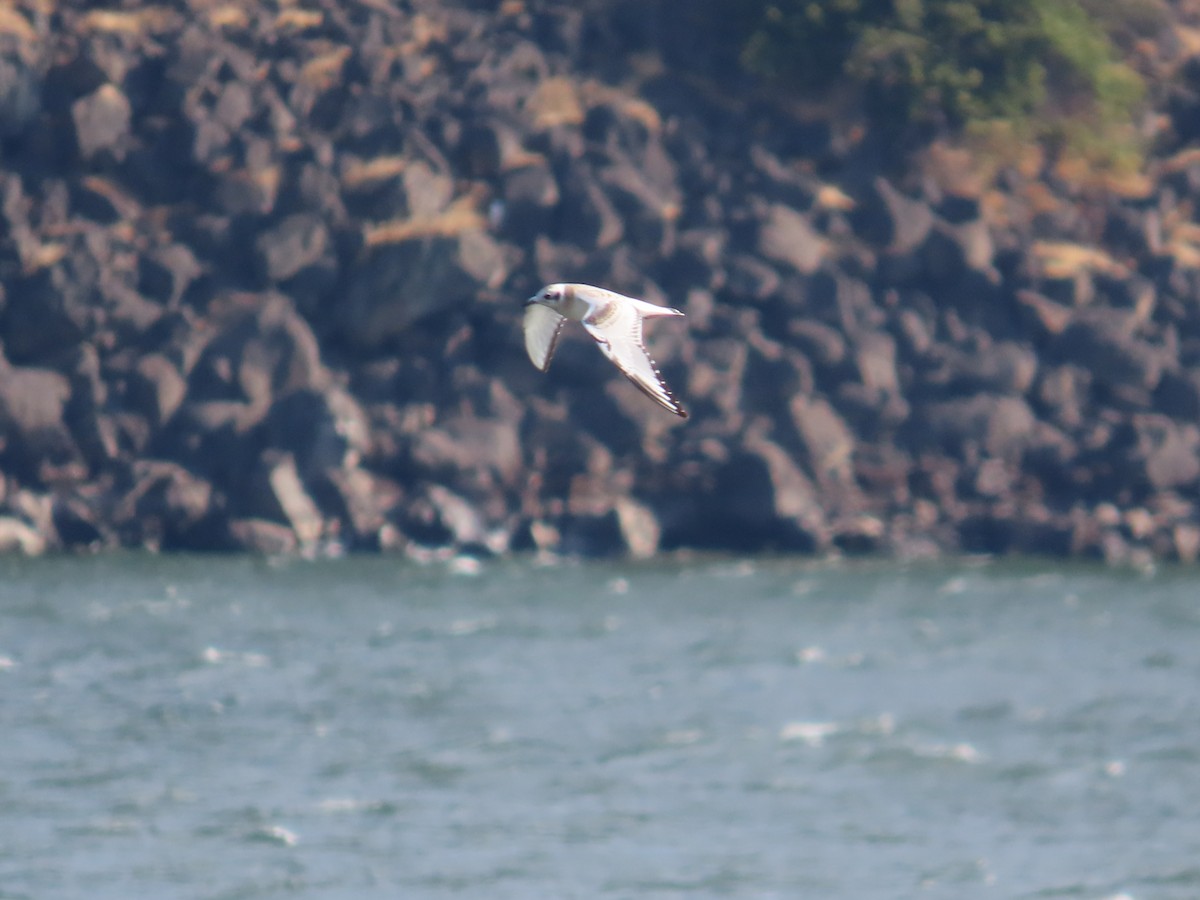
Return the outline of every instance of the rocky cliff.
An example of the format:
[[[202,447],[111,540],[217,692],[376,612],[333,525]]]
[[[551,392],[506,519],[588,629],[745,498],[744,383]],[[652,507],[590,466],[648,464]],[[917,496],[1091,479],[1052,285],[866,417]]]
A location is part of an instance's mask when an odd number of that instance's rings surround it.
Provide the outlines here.
[[[25,550],[118,547],[498,553],[525,549],[642,556],[673,549],[923,554],[959,551],[1195,560],[1200,552],[1200,150],[1200,44],[1183,21],[1156,48],[1155,154],[1144,173],[1115,185],[1074,178],[1033,148],[991,170],[941,142],[903,155],[850,109],[815,105],[760,90],[660,4],[363,0],[287,3],[180,0],[113,7],[25,0],[0,11],[0,547]],[[685,423],[647,401],[579,334],[566,333],[549,375],[534,370],[521,347],[520,302],[545,282],[591,282],[685,309],[684,327],[648,327],[651,350],[692,414]]]

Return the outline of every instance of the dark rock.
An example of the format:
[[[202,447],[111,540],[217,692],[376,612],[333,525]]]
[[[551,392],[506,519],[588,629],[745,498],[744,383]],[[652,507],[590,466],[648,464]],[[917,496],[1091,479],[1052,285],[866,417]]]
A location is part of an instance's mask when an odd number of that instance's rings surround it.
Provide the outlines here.
[[[120,89],[111,84],[104,84],[87,96],[81,98],[72,105],[71,111],[79,154],[87,162],[103,154],[118,161],[124,158],[129,138],[132,110],[129,100]]]
[[[924,273],[937,281],[952,282],[971,271],[984,274],[989,280],[997,281],[1000,277],[993,264],[995,250],[991,232],[986,222],[982,218],[956,225],[950,225],[940,222],[935,223],[920,251],[922,256]]]
[[[0,514],[0,555],[19,553],[26,556],[39,556],[48,549],[48,541],[45,535],[28,523],[15,516]]]
[[[637,250],[669,256],[674,244],[674,221],[678,215],[679,201],[672,191],[664,191],[652,183],[638,167],[627,161],[620,162],[600,169],[596,175],[623,221],[627,245]]]
[[[1154,404],[1157,409],[1174,418],[1193,421],[1200,419],[1200,372],[1185,369],[1169,368],[1164,372],[1154,395]]]
[[[96,286],[100,279],[100,266],[81,239],[73,238],[27,275],[15,277],[6,284],[6,302],[0,309],[0,331],[4,336],[4,351],[13,363],[40,363],[77,344],[83,336],[97,332],[101,313],[96,298]]]
[[[560,200],[560,193],[556,179],[550,165],[542,158],[536,157],[503,174],[500,193],[502,234],[515,242],[526,243],[553,229],[555,212]]]
[[[626,235],[623,219],[607,196],[584,167],[573,167],[564,179],[560,179],[560,189],[562,196],[556,226],[552,232],[558,240],[590,249],[601,249],[615,245]]]
[[[240,491],[255,457],[256,447],[252,437],[266,410],[253,407],[247,403],[227,400],[189,401],[182,405],[174,417],[151,440],[150,429],[144,418],[123,415],[118,423],[126,436],[131,426],[134,432],[123,439],[140,453],[146,452],[178,462],[203,474],[217,484],[230,486],[235,492]]]
[[[690,367],[686,391],[694,415],[707,417],[704,411],[705,402],[711,405],[716,416],[731,422],[739,420],[741,415],[742,383],[748,360],[749,352],[745,342],[730,338],[706,340],[701,351]]]
[[[105,532],[105,525],[98,511],[78,497],[72,496],[60,496],[55,498],[52,512],[55,531],[63,547],[81,549],[98,550],[110,542]]]
[[[307,387],[286,393],[273,404],[262,424],[259,438],[266,446],[289,450],[294,455],[300,472],[305,479],[314,479],[328,472],[356,464],[372,450],[368,417],[357,401],[340,387],[328,387],[319,391]]]
[[[123,544],[158,549],[215,549],[220,547],[218,518],[212,486],[208,481],[178,464],[159,460],[143,460],[134,463],[132,469],[133,484],[118,505],[114,518]]]
[[[400,501],[401,493],[397,487],[386,483],[371,473],[355,466],[330,470],[324,473],[324,486],[313,493],[323,510],[337,521],[345,524],[343,539],[348,541],[351,549],[365,549],[376,550],[381,548],[388,514]]]
[[[458,168],[469,177],[481,179],[493,179],[500,175],[514,157],[521,153],[521,140],[513,128],[495,119],[471,122],[463,128],[455,148]]]
[[[850,555],[864,555],[877,553],[887,548],[887,530],[883,521],[872,515],[861,515],[837,523],[832,527],[831,542],[840,552]]]
[[[764,257],[786,265],[802,274],[811,274],[821,267],[826,254],[826,242],[804,215],[789,207],[773,203],[760,227],[758,238],[758,250]]]
[[[852,217],[858,233],[871,243],[883,247],[888,254],[895,258],[915,253],[925,241],[934,225],[935,217],[932,210],[926,202],[908,197],[897,190],[884,178],[877,178]]]
[[[807,466],[819,483],[853,484],[853,456],[855,448],[855,439],[849,428],[835,410],[824,400],[797,395],[790,404],[792,421],[804,450]]]
[[[345,340],[353,346],[364,349],[376,349],[406,332],[414,323],[434,312],[451,309],[484,286],[499,286],[506,274],[507,265],[500,249],[492,238],[482,231],[469,230],[457,235],[406,239],[398,242],[374,247],[365,262],[351,273],[346,290],[346,301],[338,322]]]
[[[194,401],[233,400],[249,403],[261,418],[275,397],[293,390],[323,388],[331,378],[321,359],[319,344],[309,325],[295,310],[288,298],[279,293],[233,295],[226,298],[228,307],[222,315],[221,330],[207,344],[189,375],[188,396]]]
[[[230,539],[235,549],[265,556],[284,556],[294,554],[298,548],[296,533],[287,525],[275,521],[253,518],[241,518],[230,521],[228,528]]]
[[[319,216],[301,213],[286,217],[272,228],[261,233],[256,240],[255,247],[260,268],[266,280],[271,283],[283,282],[320,263],[327,261],[330,250],[330,237],[327,227]]]
[[[963,550],[967,552],[1000,555],[1011,553],[1060,556],[1069,555],[1076,536],[1071,524],[1054,521],[1046,514],[1040,512],[1033,515],[989,512],[969,516],[959,523],[959,539]]]
[[[176,243],[153,249],[139,257],[139,271],[137,290],[144,295],[161,304],[172,306],[179,302],[192,284],[202,273],[203,269],[190,249],[182,244]]]
[[[875,444],[867,443],[856,446],[853,457],[853,468],[854,480],[862,489],[865,495],[878,499],[897,508],[905,508],[911,505],[911,493],[909,489],[909,481],[913,466],[911,458],[901,449],[891,444]]]
[[[901,392],[896,360],[896,341],[889,335],[882,332],[867,332],[857,336],[854,351],[854,359],[861,382],[868,391],[882,398],[898,396]]]
[[[778,550],[812,552],[826,545],[827,539],[823,513],[818,502],[816,489],[782,448],[765,438],[753,437],[747,439],[745,447],[734,452],[717,468],[712,485],[708,490],[675,499],[671,505],[662,507],[663,546],[721,547],[745,551]]]
[[[1080,366],[1092,372],[1097,381],[1111,387],[1131,386],[1137,388],[1152,390],[1157,386],[1168,358],[1164,351],[1137,337],[1133,332],[1136,323],[1127,315],[1114,310],[1099,309],[1086,313],[1077,314],[1055,342],[1054,349],[1063,360]]]
[[[818,374],[831,380],[838,380],[849,357],[846,340],[840,332],[833,328],[820,322],[802,319],[796,319],[789,323],[789,335],[793,341],[812,361],[817,368]]]
[[[1153,490],[1158,491],[1181,489],[1195,484],[1200,475],[1200,431],[1193,425],[1180,426],[1166,416],[1142,415],[1134,418],[1133,427],[1136,433],[1135,443],[1130,452],[1130,462]]]
[[[9,366],[0,358],[0,458],[6,470],[22,481],[31,484],[40,484],[55,478],[56,471],[78,461],[81,456],[63,417],[71,392],[69,380],[60,373],[45,369]]]
[[[459,548],[481,549],[486,548],[488,536],[483,520],[476,508],[463,497],[441,485],[427,485],[423,491],[419,501],[407,507],[402,531],[418,543],[433,546],[453,545]]]
[[[301,547],[313,547],[321,537],[324,530],[324,520],[317,504],[302,481],[293,456],[287,452],[269,451],[263,455],[249,479],[245,493],[230,500],[237,512],[248,517],[283,523],[290,527]]]
[[[902,351],[906,356],[920,359],[929,356],[935,345],[936,326],[927,320],[916,310],[908,308],[897,311],[895,332],[896,331]]]
[[[1078,366],[1065,365],[1044,369],[1040,374],[1035,392],[1037,402],[1047,409],[1057,425],[1068,430],[1076,429],[1085,421],[1090,408],[1089,395],[1092,378],[1091,372]]]
[[[1081,483],[1077,476],[1079,469],[1080,447],[1062,431],[1047,423],[1039,422],[1023,453],[1021,461],[1022,472],[1038,484],[1042,493],[1046,498],[1059,502],[1081,491]]]
[[[559,525],[556,552],[566,555],[590,558],[609,558],[628,554],[628,549],[622,532],[620,519],[616,510],[611,508],[604,511],[578,513],[567,516]]]
[[[220,170],[215,177],[215,190],[209,199],[213,213],[226,216],[268,216],[275,210],[282,178],[280,167],[275,163],[265,162],[252,167],[248,166],[230,170]]]
[[[675,283],[693,286],[692,290],[711,289],[715,286],[716,275],[726,251],[728,236],[723,230],[712,228],[691,228],[677,232],[673,254],[665,267],[664,283]],[[704,321],[696,322],[693,317],[692,330],[704,330],[706,326]]]
[[[1038,368],[1037,356],[1031,348],[1011,341],[987,342],[969,351],[959,351],[954,348],[947,348],[942,370],[930,380],[945,383],[950,391],[960,394],[986,392],[1023,395],[1032,387]]]
[[[722,293],[732,303],[760,303],[777,292],[781,279],[774,268],[764,262],[757,256],[749,254],[734,254],[726,262],[725,282]]]
[[[126,399],[147,416],[154,427],[161,426],[172,417],[183,401],[187,390],[186,381],[175,365],[162,354],[151,354],[139,359],[134,369],[127,378]]]
[[[1020,453],[1034,432],[1036,418],[1026,402],[1018,398],[985,394],[979,394],[971,397],[927,404],[921,408],[914,417],[922,430],[918,439],[927,444],[932,442],[947,452],[955,454],[962,452],[966,443],[973,442],[991,456],[1011,458]]]
[[[439,427],[424,429],[414,437],[410,453],[413,461],[422,473],[434,478],[443,478],[455,475],[460,477],[487,472],[497,484],[514,485],[523,464],[521,446],[517,430],[512,423],[457,417],[449,420]]]
[[[31,26],[26,35],[6,35],[4,41],[0,43],[0,138],[12,138],[21,135],[35,122],[41,103],[41,90],[42,82],[31,46],[38,40]],[[13,12],[14,17],[20,18],[19,13]]]

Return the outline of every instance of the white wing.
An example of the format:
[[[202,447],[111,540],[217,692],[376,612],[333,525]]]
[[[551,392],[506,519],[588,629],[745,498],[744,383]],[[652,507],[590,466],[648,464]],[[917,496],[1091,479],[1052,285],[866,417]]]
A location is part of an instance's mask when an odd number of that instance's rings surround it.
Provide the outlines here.
[[[593,313],[599,323],[590,323],[586,317],[583,323],[602,351],[637,387],[665,408],[684,419],[688,414],[663,379],[657,367],[644,346],[642,331],[642,316],[634,305],[617,300]],[[664,311],[664,315],[683,315],[676,310]]]
[[[524,334],[526,350],[534,365],[542,371],[547,370],[556,347],[559,336],[566,319],[556,311],[535,302],[526,307],[524,318]]]

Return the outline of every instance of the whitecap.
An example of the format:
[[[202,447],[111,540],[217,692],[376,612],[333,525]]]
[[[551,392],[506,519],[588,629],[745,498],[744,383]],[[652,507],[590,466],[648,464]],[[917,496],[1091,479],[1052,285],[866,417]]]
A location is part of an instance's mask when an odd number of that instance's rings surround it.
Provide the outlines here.
[[[798,663],[807,664],[819,663],[826,659],[826,653],[824,649],[818,646],[813,645],[802,648],[795,653],[795,658]]]
[[[495,629],[499,621],[492,615],[471,619],[459,619],[451,622],[447,630],[451,636],[465,636]]]
[[[280,825],[273,825],[259,829],[251,834],[251,839],[267,842],[276,843],[283,846],[291,847],[296,845],[300,839],[296,833]]]
[[[832,722],[811,722],[799,721],[785,724],[778,735],[781,741],[799,741],[813,747],[820,746],[826,738],[835,734],[839,731],[839,726]]]

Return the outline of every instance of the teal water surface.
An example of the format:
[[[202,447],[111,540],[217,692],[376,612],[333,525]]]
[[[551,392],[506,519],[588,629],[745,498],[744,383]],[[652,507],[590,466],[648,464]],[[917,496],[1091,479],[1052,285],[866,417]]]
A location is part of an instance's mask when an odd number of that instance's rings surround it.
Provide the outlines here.
[[[273,563],[243,558],[113,556],[75,559],[0,560],[0,898],[506,898],[807,897],[1200,898],[1200,572],[1178,569],[1149,574],[1011,564],[842,564],[783,561],[679,560],[644,565],[499,562],[423,566],[379,558]]]

